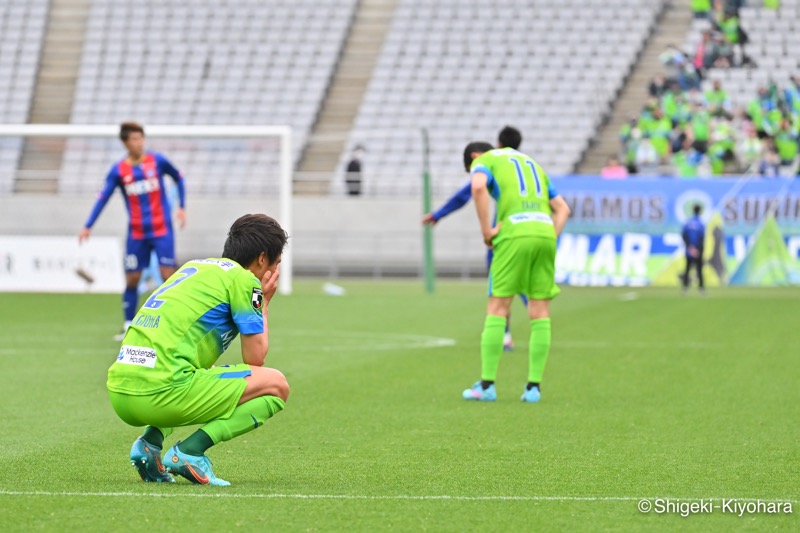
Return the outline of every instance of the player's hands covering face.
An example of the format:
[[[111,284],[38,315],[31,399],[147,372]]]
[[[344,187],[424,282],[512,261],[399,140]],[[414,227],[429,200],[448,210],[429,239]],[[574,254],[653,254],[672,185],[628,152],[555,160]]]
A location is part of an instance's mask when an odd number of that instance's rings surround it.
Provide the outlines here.
[[[274,266],[274,270],[267,270],[260,281],[264,300],[264,306],[267,306],[277,290],[278,286],[278,281],[280,273],[280,267],[279,264]]]

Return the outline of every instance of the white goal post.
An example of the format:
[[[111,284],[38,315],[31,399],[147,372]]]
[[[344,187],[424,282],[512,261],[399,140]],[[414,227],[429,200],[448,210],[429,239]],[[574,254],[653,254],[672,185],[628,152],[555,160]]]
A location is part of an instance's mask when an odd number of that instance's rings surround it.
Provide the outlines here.
[[[293,157],[292,144],[292,131],[290,126],[222,126],[200,125],[146,125],[146,134],[148,138],[238,139],[247,138],[279,138],[280,146],[279,211],[278,219],[281,225],[291,237],[292,231]],[[107,125],[49,124],[0,124],[0,137],[85,137],[116,138],[119,134],[119,124]],[[290,294],[292,290],[292,275],[293,269],[291,244],[287,244],[282,257],[281,274],[279,281],[279,291],[283,294]]]

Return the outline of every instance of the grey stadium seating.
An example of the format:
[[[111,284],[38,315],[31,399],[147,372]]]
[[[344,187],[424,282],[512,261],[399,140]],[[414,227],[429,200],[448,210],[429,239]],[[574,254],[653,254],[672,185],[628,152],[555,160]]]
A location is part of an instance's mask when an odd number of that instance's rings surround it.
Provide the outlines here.
[[[327,89],[353,17],[356,1],[320,2],[313,0],[270,0],[268,10],[260,0],[93,0],[70,122],[77,124],[118,123],[127,119],[149,124],[225,124],[246,125],[287,124],[293,127],[295,163],[299,160]],[[277,179],[265,180],[265,174],[278,175],[278,154],[275,142],[237,141],[171,141],[152,139],[147,146],[164,151],[191,181],[194,193],[261,193],[274,190]],[[61,192],[82,192],[97,189],[112,162],[125,153],[117,140],[75,140],[69,142],[59,182]],[[140,14],[146,14],[146,24],[135,22]]]
[[[46,0],[4,0],[0,5],[0,123],[11,124],[25,124],[28,119],[37,71],[39,64],[45,26],[50,2]],[[6,193],[11,191],[22,148],[22,138],[0,138],[0,193]]]
[[[470,140],[495,141],[499,128],[508,123],[522,130],[524,140],[521,149],[536,158],[551,175],[571,173],[617,94],[651,30],[664,1],[660,0],[469,0],[400,0],[385,42],[338,168],[344,168],[351,150],[359,143],[366,148],[362,172],[367,195],[419,194],[422,156],[420,127],[429,129],[430,155],[435,194],[446,194],[465,181],[460,152]],[[341,175],[334,180],[333,190],[343,189]]]

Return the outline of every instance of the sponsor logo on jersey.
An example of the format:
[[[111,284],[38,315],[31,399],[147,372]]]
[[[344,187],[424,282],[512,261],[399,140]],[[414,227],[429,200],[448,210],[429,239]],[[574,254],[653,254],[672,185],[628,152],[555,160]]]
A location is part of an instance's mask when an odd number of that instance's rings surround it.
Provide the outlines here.
[[[236,267],[238,265],[232,261],[221,259],[197,259],[190,261],[191,263],[210,264],[216,265],[226,271]]]
[[[118,363],[142,366],[154,368],[157,360],[157,355],[155,350],[148,347],[144,347],[127,345],[123,345],[120,350],[117,360]]]
[[[260,310],[263,305],[263,291],[259,288],[253,288],[251,300],[253,308],[256,310]]]
[[[519,213],[508,216],[509,220],[514,224],[528,222],[540,222],[548,224],[553,224],[551,217],[543,213]]]
[[[160,184],[158,178],[149,178],[145,180],[135,181],[124,186],[125,191],[128,196],[133,196],[147,194],[151,192],[160,190]]]

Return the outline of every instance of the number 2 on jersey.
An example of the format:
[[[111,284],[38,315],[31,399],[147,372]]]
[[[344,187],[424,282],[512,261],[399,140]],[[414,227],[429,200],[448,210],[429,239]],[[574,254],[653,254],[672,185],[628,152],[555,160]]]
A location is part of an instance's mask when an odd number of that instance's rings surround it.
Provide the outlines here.
[[[144,308],[153,309],[159,309],[166,301],[162,299],[158,299],[163,293],[179,284],[193,275],[199,270],[194,267],[188,267],[177,272],[180,276],[170,283],[161,287],[149,297],[143,306]]]
[[[523,169],[518,158],[510,158],[514,165],[515,166],[519,182],[520,192],[520,196],[527,196],[528,194],[526,183],[524,177]],[[536,168],[534,162],[529,159],[523,160],[530,168],[532,172],[533,178],[536,188],[536,195],[541,197],[541,186]]]

